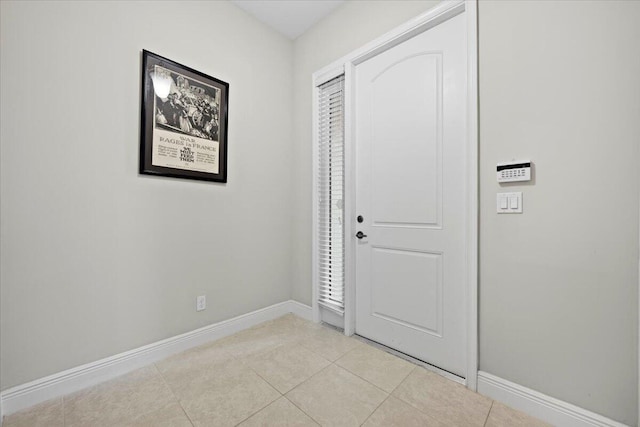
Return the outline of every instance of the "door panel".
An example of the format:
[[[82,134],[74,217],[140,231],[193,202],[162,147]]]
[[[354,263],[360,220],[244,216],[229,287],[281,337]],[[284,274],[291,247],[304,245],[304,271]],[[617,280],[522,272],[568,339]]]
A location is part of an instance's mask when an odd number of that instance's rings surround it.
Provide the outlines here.
[[[440,163],[441,105],[441,53],[423,53],[403,59],[385,69],[371,81],[372,99],[371,131],[374,136],[371,140],[374,171],[394,171],[394,173],[373,174],[372,196],[373,224],[405,224],[438,226],[441,213]],[[410,179],[415,181],[416,189],[423,196],[418,198],[398,190]],[[398,81],[411,81],[412,85],[398,85]],[[436,143],[423,144],[425,138]]]
[[[466,145],[466,18],[462,13],[356,66],[355,71],[356,213],[365,219],[357,228],[367,236],[356,243],[356,333],[464,377],[466,364],[465,294],[466,284],[466,209]]]
[[[441,305],[442,285],[442,254],[373,247],[372,277],[371,314],[414,329],[437,335],[441,334],[441,317],[442,309]],[[414,286],[413,277],[419,277],[423,281],[422,286]],[[398,275],[397,271],[402,271],[403,275]],[[387,285],[393,282],[393,286]]]

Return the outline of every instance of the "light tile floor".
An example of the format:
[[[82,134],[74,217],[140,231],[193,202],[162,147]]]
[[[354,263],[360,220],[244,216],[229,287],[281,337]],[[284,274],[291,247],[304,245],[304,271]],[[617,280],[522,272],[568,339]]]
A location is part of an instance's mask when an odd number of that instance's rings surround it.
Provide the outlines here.
[[[330,329],[291,315],[287,315],[209,344],[192,349],[121,377],[39,405],[4,418],[4,427],[30,426],[177,426],[386,426],[538,427],[546,424],[473,392],[458,384],[397,357]]]

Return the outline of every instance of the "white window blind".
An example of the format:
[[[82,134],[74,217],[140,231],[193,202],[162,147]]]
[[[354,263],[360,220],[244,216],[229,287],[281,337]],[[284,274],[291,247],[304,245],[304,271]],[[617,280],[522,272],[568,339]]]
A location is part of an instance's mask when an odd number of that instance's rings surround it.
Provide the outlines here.
[[[319,103],[318,132],[319,138],[318,199],[318,244],[319,304],[325,307],[344,314],[344,230],[343,226],[344,164],[344,74],[324,84],[319,87]]]

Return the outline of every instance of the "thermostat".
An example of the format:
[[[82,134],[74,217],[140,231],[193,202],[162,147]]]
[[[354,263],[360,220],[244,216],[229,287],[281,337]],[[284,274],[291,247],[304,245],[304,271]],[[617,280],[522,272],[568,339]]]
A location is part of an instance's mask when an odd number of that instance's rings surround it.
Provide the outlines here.
[[[531,180],[531,161],[528,160],[524,161],[517,161],[498,163],[497,166],[497,182],[506,182],[529,181]]]

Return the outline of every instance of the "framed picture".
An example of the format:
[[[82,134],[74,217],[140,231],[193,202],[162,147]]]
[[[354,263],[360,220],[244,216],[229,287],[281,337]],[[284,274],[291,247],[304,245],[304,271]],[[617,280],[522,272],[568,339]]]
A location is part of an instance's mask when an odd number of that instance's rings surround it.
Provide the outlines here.
[[[140,146],[140,173],[144,174],[227,183],[227,137],[229,84],[220,80],[145,50],[143,50],[141,127]]]

